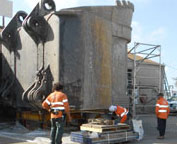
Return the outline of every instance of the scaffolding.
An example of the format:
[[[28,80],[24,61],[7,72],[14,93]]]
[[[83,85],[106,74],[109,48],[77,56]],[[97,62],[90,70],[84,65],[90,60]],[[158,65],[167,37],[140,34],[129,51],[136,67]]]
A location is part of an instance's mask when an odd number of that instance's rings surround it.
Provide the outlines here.
[[[137,117],[136,116],[136,107],[138,94],[140,90],[145,89],[152,89],[156,91],[156,93],[162,92],[164,88],[162,88],[162,81],[161,56],[161,46],[159,45],[148,44],[135,42],[133,48],[131,48],[128,52],[128,54],[132,54],[133,63],[133,67],[132,74],[133,72],[132,81],[132,91],[130,104],[132,108],[132,110],[131,108],[133,118]],[[159,67],[158,70],[158,77],[152,77],[155,75],[153,75],[150,77],[145,77],[141,76],[141,77],[137,75],[138,71],[142,68],[141,65],[143,64],[153,64]],[[141,79],[158,79],[158,84],[157,86],[149,85],[137,84],[137,78]],[[152,67],[148,67],[149,70]],[[155,99],[154,95],[153,98],[151,99]],[[141,97],[143,97],[142,95]]]

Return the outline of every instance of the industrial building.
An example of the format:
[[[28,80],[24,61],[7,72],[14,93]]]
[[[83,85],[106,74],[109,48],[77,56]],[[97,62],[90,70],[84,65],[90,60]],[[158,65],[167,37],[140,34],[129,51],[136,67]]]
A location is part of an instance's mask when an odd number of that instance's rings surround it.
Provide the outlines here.
[[[136,109],[136,113],[154,113],[155,105],[157,98],[157,94],[160,92],[164,92],[166,97],[170,96],[168,83],[167,78],[166,80],[165,65],[161,63],[161,47],[160,45],[156,45],[140,43],[136,43],[136,48],[137,46],[141,47],[140,51],[137,47],[136,51],[132,50],[135,48],[134,46],[130,53],[129,51],[128,54],[128,65],[127,76],[128,80],[127,93],[130,97],[133,96]]]

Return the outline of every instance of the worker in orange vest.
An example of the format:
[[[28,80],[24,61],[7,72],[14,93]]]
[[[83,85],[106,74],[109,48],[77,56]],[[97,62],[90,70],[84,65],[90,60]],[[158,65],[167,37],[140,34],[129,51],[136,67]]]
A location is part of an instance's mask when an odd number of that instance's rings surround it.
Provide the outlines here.
[[[162,96],[164,96],[163,93],[159,93],[158,95],[158,99],[156,105],[155,111],[157,118],[157,124],[158,124],[157,128],[159,132],[159,136],[156,138],[160,139],[164,139],[165,132],[166,126],[166,121],[168,117],[170,111],[167,100]]]
[[[63,112],[65,111],[68,118],[68,121],[71,121],[70,110],[67,96],[62,92],[63,88],[63,85],[59,84],[60,83],[55,83],[53,86],[52,93],[46,98],[42,104],[42,107],[47,110],[51,113],[51,131],[50,135],[51,139],[51,144],[60,144],[62,143],[62,139],[64,123],[64,117]]]
[[[122,107],[118,105],[116,106],[112,105],[109,107],[109,111],[114,112],[115,112],[116,115],[121,118],[120,123],[124,123],[127,119],[127,115],[129,112],[127,109]]]

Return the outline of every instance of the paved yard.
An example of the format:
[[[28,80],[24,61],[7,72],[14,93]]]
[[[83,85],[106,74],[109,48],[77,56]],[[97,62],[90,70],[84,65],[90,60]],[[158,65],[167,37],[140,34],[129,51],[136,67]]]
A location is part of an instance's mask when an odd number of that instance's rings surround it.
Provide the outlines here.
[[[177,116],[170,116],[168,120],[167,119],[167,124],[166,135],[164,140],[159,140],[155,138],[158,136],[158,132],[156,128],[157,122],[156,124],[156,119],[155,115],[139,115],[138,118],[141,119],[142,119],[143,123],[144,132],[144,136],[143,140],[139,141],[129,142],[126,144],[177,144]],[[30,132],[32,131],[29,131],[22,126],[18,125],[14,127],[10,126],[11,127],[5,126],[6,127],[5,129],[1,128],[5,125],[0,124],[0,144],[48,144],[50,143],[49,136],[49,131],[37,130]],[[70,141],[70,135],[68,134],[64,134],[63,140],[63,144],[78,144]]]
[[[143,120],[144,136],[143,140],[142,140],[138,142],[130,143],[133,144],[177,144],[177,116],[169,116],[168,121],[167,119],[167,123],[165,139],[161,140],[157,139],[158,134],[159,134],[156,127],[157,127],[157,121],[155,115],[140,115],[139,118]]]

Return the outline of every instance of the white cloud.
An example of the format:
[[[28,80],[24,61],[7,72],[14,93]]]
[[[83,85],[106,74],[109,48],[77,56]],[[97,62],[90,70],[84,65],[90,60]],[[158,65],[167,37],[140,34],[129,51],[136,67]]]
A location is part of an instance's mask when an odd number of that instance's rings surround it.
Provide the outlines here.
[[[146,3],[150,1],[153,1],[151,0],[128,0],[131,1],[133,3]]]
[[[56,8],[58,10],[65,8],[67,8],[77,6],[78,0],[55,0]]]
[[[78,4],[78,0],[54,0],[56,5],[57,10],[64,8],[68,8],[71,7],[79,5]],[[33,9],[39,1],[40,0],[25,0],[25,1],[28,5],[30,8],[31,9]]]
[[[56,5],[57,10],[59,10],[63,8],[67,8],[81,6],[86,6],[101,5],[111,5],[115,4],[115,0],[54,0]]]
[[[54,0],[56,5],[56,9],[59,10],[65,8],[75,7],[80,6],[93,5],[91,6],[96,5],[111,5],[115,4],[115,0]],[[28,5],[31,9],[35,7],[34,6],[40,1],[38,0],[24,0]]]
[[[159,44],[165,39],[166,33],[166,29],[164,27],[160,26],[155,29],[151,31],[146,32],[148,31],[146,30],[145,29],[139,22],[133,21],[132,24],[132,42],[141,42],[146,43]]]
[[[142,30],[143,32],[142,27],[138,22],[134,21],[132,23],[132,41],[136,42],[140,42],[143,41],[142,38],[142,32],[143,34]]]
[[[24,0],[28,5],[31,9],[35,7],[35,5],[40,1],[38,0]]]
[[[148,40],[154,42],[157,41],[157,42],[164,39],[165,37],[165,28],[161,27],[158,27],[157,29],[151,32],[148,38],[150,39]]]

